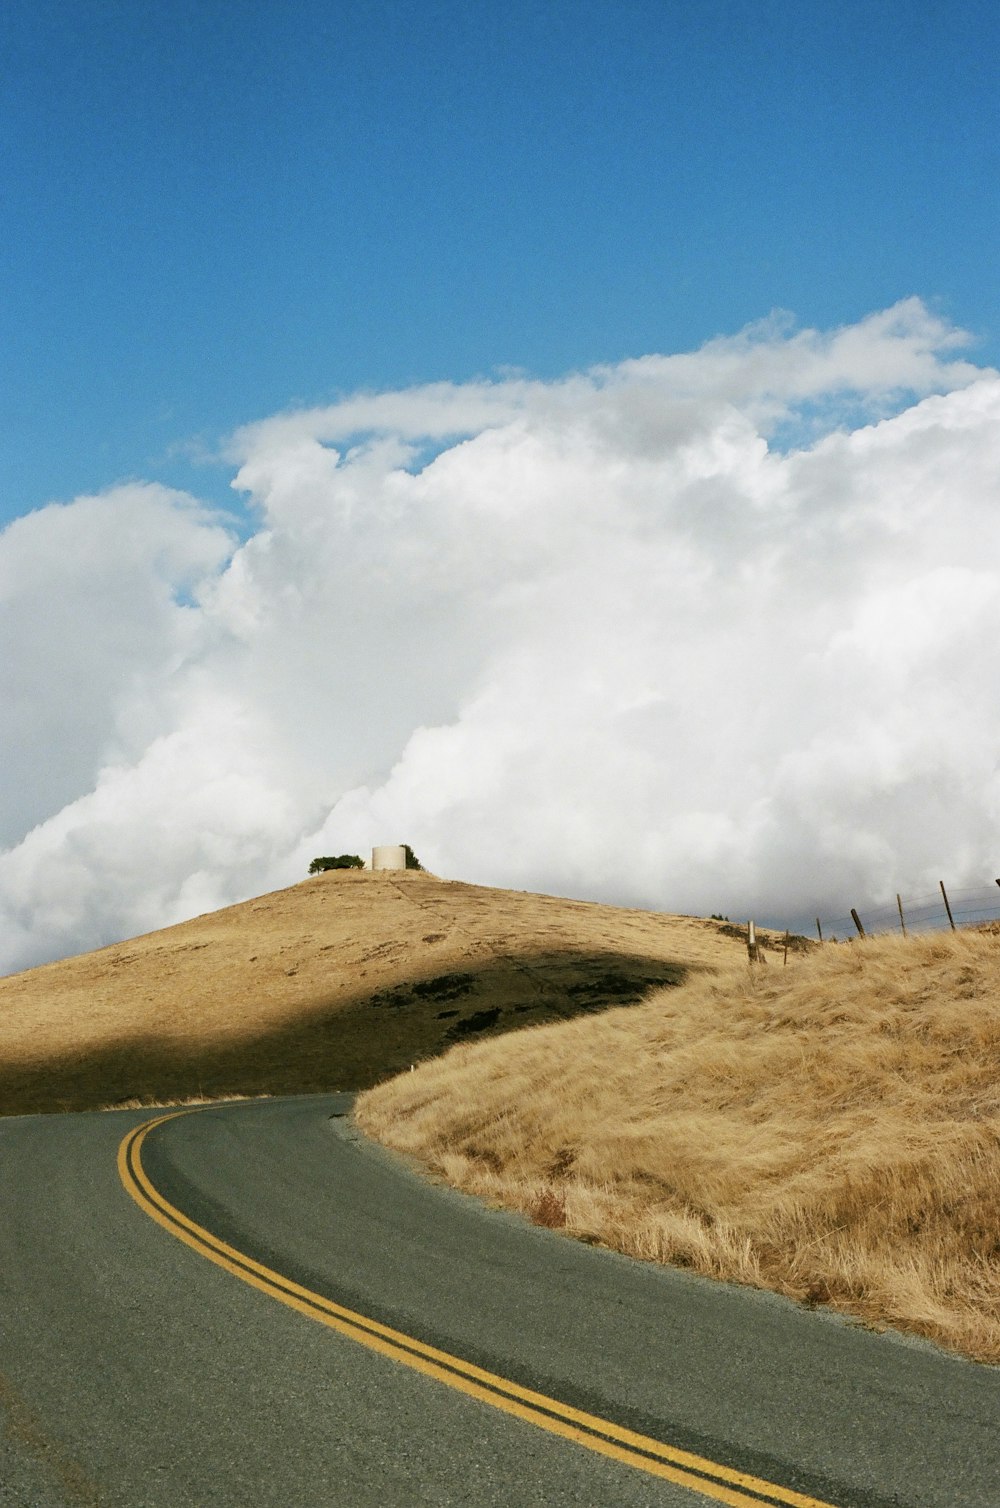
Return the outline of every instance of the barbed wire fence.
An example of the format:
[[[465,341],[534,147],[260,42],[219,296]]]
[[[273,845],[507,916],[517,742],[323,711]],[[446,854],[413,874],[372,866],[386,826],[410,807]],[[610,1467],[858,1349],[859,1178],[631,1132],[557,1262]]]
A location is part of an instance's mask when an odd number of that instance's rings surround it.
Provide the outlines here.
[[[919,895],[896,894],[895,903],[878,907],[852,908],[841,917],[815,918],[818,940],[841,940],[856,935],[872,935],[896,932],[904,935],[942,929],[969,927],[1000,919],[1000,879],[989,885],[946,888],[944,881],[940,881],[938,891]]]
[[[937,892],[907,896],[897,893],[894,904],[866,907],[861,912],[853,906],[841,915],[817,916],[815,920],[816,937],[812,942],[842,942],[865,936],[895,933],[905,936],[937,930],[970,928],[1000,921],[1000,881],[999,877],[990,885],[948,887],[940,880]],[[729,929],[736,935],[745,937],[750,963],[767,962],[765,948],[783,949],[783,961],[787,963],[788,952],[810,948],[810,939],[803,933],[794,933],[770,927],[764,930],[765,938],[752,920],[744,927]]]

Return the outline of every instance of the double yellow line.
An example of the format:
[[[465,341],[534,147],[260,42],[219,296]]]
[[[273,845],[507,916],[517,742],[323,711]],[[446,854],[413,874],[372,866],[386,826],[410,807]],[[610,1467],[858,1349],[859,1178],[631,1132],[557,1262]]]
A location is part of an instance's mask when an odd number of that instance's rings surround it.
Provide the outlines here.
[[[376,1352],[507,1413],[605,1456],[735,1508],[831,1508],[830,1504],[667,1445],[522,1386],[342,1306],[294,1282],[227,1244],[172,1205],[152,1184],[142,1165],[142,1148],[148,1134],[169,1121],[198,1111],[185,1110],[159,1116],[128,1132],[118,1150],[118,1168],[123,1187],[146,1214],[188,1246],[248,1284]]]

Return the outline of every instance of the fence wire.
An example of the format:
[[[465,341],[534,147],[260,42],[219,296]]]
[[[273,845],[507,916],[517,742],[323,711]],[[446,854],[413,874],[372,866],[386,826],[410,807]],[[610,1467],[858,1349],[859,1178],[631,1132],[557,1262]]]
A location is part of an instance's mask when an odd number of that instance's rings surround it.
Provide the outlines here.
[[[976,926],[1000,920],[1000,886],[995,882],[990,885],[953,888],[945,886],[955,928]],[[940,887],[935,893],[910,896],[899,894],[906,933],[916,933],[950,928],[952,924]],[[855,908],[867,935],[902,931],[899,905],[895,901],[877,907]],[[822,916],[817,919],[824,940],[844,940],[858,933],[849,909],[842,915]]]

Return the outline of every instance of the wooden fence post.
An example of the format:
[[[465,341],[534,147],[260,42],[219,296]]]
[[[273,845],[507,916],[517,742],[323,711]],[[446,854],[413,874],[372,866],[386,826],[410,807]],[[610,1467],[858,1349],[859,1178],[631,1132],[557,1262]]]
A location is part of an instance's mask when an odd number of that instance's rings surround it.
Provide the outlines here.
[[[851,910],[851,915],[860,936],[865,937],[865,930],[857,913],[856,909],[852,907]]]
[[[821,927],[820,920],[817,916],[816,923],[819,940],[822,944],[823,938]],[[996,882],[1000,885],[1000,879]]]
[[[939,881],[940,887],[948,917],[952,930],[956,930],[955,925],[943,880]]]
[[[906,928],[901,901],[900,895],[898,892],[896,896],[902,932],[904,936],[907,936]]]
[[[757,942],[755,924],[751,919],[748,923],[747,941],[748,945],[748,959],[750,963],[766,964],[766,959],[761,945]]]

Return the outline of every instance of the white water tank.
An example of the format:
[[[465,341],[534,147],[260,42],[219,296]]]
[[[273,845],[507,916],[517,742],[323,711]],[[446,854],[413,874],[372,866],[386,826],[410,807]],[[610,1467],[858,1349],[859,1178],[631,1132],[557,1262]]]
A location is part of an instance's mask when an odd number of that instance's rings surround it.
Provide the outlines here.
[[[371,870],[406,870],[406,854],[404,845],[381,845],[372,848]]]

